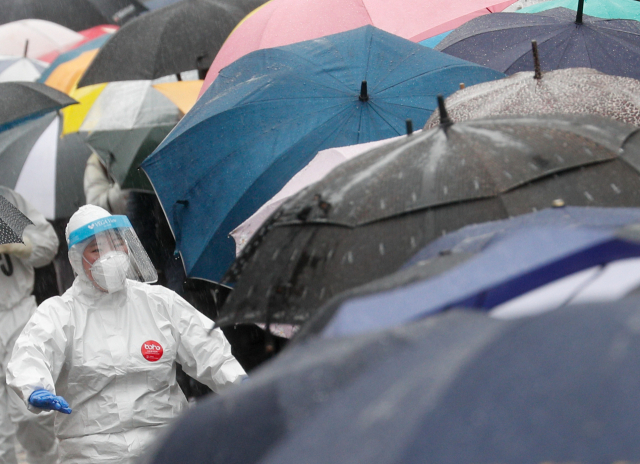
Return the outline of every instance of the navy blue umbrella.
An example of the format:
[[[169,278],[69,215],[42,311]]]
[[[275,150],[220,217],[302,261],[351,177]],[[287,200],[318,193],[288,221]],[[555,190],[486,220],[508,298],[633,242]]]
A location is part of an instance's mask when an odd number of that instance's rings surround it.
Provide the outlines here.
[[[640,442],[636,439],[640,421],[640,336],[640,306],[637,298],[605,305],[575,306],[536,317],[510,321],[494,320],[476,312],[453,311],[411,325],[364,336],[327,340],[318,339],[290,348],[238,388],[200,402],[174,425],[163,441],[145,457],[144,464],[186,463],[265,464],[297,463],[314,464],[519,463],[566,462],[609,463],[621,460],[636,462],[640,457]]]
[[[563,8],[555,8],[543,12],[530,14],[510,13],[497,13],[474,18],[451,33],[437,45],[435,49],[500,71],[510,75],[522,71],[534,71],[534,63],[531,47],[531,40],[537,40],[542,70],[547,71],[566,68],[583,67],[593,68],[607,74],[636,78],[640,78],[640,22],[632,20],[611,20],[582,15],[581,8],[576,12]]]
[[[503,77],[501,73],[439,53],[367,25],[359,29],[282,47],[253,52],[226,68],[191,110],[142,166],[152,181],[176,237],[177,249],[181,252],[188,275],[218,281],[235,257],[235,244],[228,234],[277,192],[322,149],[384,139],[404,133],[406,119],[412,119],[417,126],[423,125],[436,106],[436,94],[452,94],[462,82],[470,85]]]
[[[550,212],[542,213],[540,225],[536,225],[536,213],[523,220],[518,218],[511,224],[490,224],[483,226],[451,248],[441,248],[451,245],[451,240],[433,244],[413,259],[433,259],[436,265],[442,254],[449,260],[448,253],[479,253],[466,261],[437,275],[415,282],[414,276],[424,272],[420,267],[428,267],[433,263],[417,261],[414,268],[403,270],[401,278],[388,277],[395,285],[387,285],[382,279],[377,284],[381,291],[375,292],[376,283],[371,283],[367,294],[344,299],[327,310],[333,315],[320,331],[325,336],[335,336],[370,331],[412,321],[452,307],[461,306],[487,310],[549,283],[583,270],[622,259],[640,256],[640,236],[636,225],[621,229],[611,224],[636,224],[640,223],[640,209],[627,209],[620,212],[613,209],[609,215],[606,210],[599,210],[588,221],[596,227],[571,226],[571,216]],[[558,224],[549,225],[553,217],[560,218]],[[577,209],[579,215],[587,216],[587,212]],[[465,232],[457,232],[457,238],[464,236]],[[603,224],[598,224],[599,218],[604,218]]]

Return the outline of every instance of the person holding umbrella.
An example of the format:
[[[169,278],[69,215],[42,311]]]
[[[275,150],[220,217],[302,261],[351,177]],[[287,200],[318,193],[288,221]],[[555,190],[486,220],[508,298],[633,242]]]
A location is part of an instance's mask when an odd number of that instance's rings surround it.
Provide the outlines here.
[[[221,331],[212,327],[213,323],[173,291],[158,285],[147,285],[157,279],[156,271],[126,216],[113,216],[100,207],[85,204],[70,218],[66,231],[70,262],[77,276],[71,288],[60,297],[50,298],[40,305],[16,343],[8,368],[7,381],[32,411],[55,410],[64,414],[56,414],[56,434],[60,441],[61,461],[75,463],[133,462],[165,427],[187,407],[187,401],[176,381],[176,363],[180,363],[186,373],[218,392],[225,386],[239,382],[247,375],[231,353],[231,347]]]
[[[0,245],[0,293],[3,297],[0,302],[0,364],[1,368],[0,391],[0,463],[17,463],[14,442],[16,437],[26,451],[28,463],[57,463],[57,443],[53,430],[53,417],[52,413],[35,416],[29,413],[15,393],[6,386],[6,368],[15,343],[23,328],[36,309],[36,300],[33,294],[35,275],[34,268],[44,266],[52,261],[58,249],[59,242],[53,228],[43,215],[24,199],[21,195],[7,187],[0,186],[0,195],[29,218],[33,225],[27,226],[23,233],[23,243],[8,243]]]

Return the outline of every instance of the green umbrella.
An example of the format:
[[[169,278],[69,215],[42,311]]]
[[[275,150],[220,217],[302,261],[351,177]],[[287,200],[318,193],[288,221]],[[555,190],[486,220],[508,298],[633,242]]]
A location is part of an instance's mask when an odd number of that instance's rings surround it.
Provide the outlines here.
[[[108,84],[90,109],[79,131],[84,136],[86,141],[104,161],[109,172],[122,188],[151,191],[153,190],[144,173],[138,170],[138,166],[159,144],[182,117],[182,113],[176,105],[159,91],[152,87],[152,81],[123,81]]]
[[[640,2],[633,0],[585,0],[583,14],[608,19],[623,19],[640,20]],[[578,0],[550,0],[516,10],[520,13],[536,13],[559,7],[563,7],[573,11],[578,10]]]

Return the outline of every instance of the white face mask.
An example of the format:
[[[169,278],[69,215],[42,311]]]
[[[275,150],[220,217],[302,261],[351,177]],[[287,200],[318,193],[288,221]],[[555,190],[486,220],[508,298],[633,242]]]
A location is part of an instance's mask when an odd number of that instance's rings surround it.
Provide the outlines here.
[[[96,284],[109,293],[116,292],[124,288],[126,280],[127,273],[129,269],[130,263],[128,255],[124,252],[120,251],[109,251],[103,255],[92,264],[90,268],[91,275]]]

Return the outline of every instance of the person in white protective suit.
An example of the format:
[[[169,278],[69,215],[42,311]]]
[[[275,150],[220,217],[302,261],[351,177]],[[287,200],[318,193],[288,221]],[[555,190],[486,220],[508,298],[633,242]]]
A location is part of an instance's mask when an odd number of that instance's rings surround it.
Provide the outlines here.
[[[77,276],[71,288],[60,297],[50,298],[40,305],[16,343],[8,369],[7,381],[34,413],[47,408],[57,410],[55,421],[56,434],[59,440],[61,463],[127,463],[143,453],[159,432],[187,407],[187,401],[175,379],[176,363],[180,363],[186,373],[218,392],[225,386],[242,381],[246,374],[231,352],[231,347],[220,329],[210,330],[213,323],[173,291],[161,286],[147,285],[158,277],[126,216],[112,216],[99,206],[85,205],[72,216],[66,230],[70,261]]]
[[[17,462],[14,443],[16,437],[26,451],[28,462],[32,464],[45,463],[55,463],[57,459],[57,444],[53,428],[53,413],[36,416],[28,412],[23,403],[14,392],[6,387],[6,369],[16,340],[27,322],[36,309],[36,301],[32,293],[34,287],[35,267],[44,266],[52,261],[58,249],[59,242],[53,228],[41,213],[16,192],[4,186],[0,186],[0,194],[27,216],[34,223],[25,228],[23,235],[24,244],[0,244],[0,325],[0,362],[2,367],[0,383],[0,463],[13,464]]]

